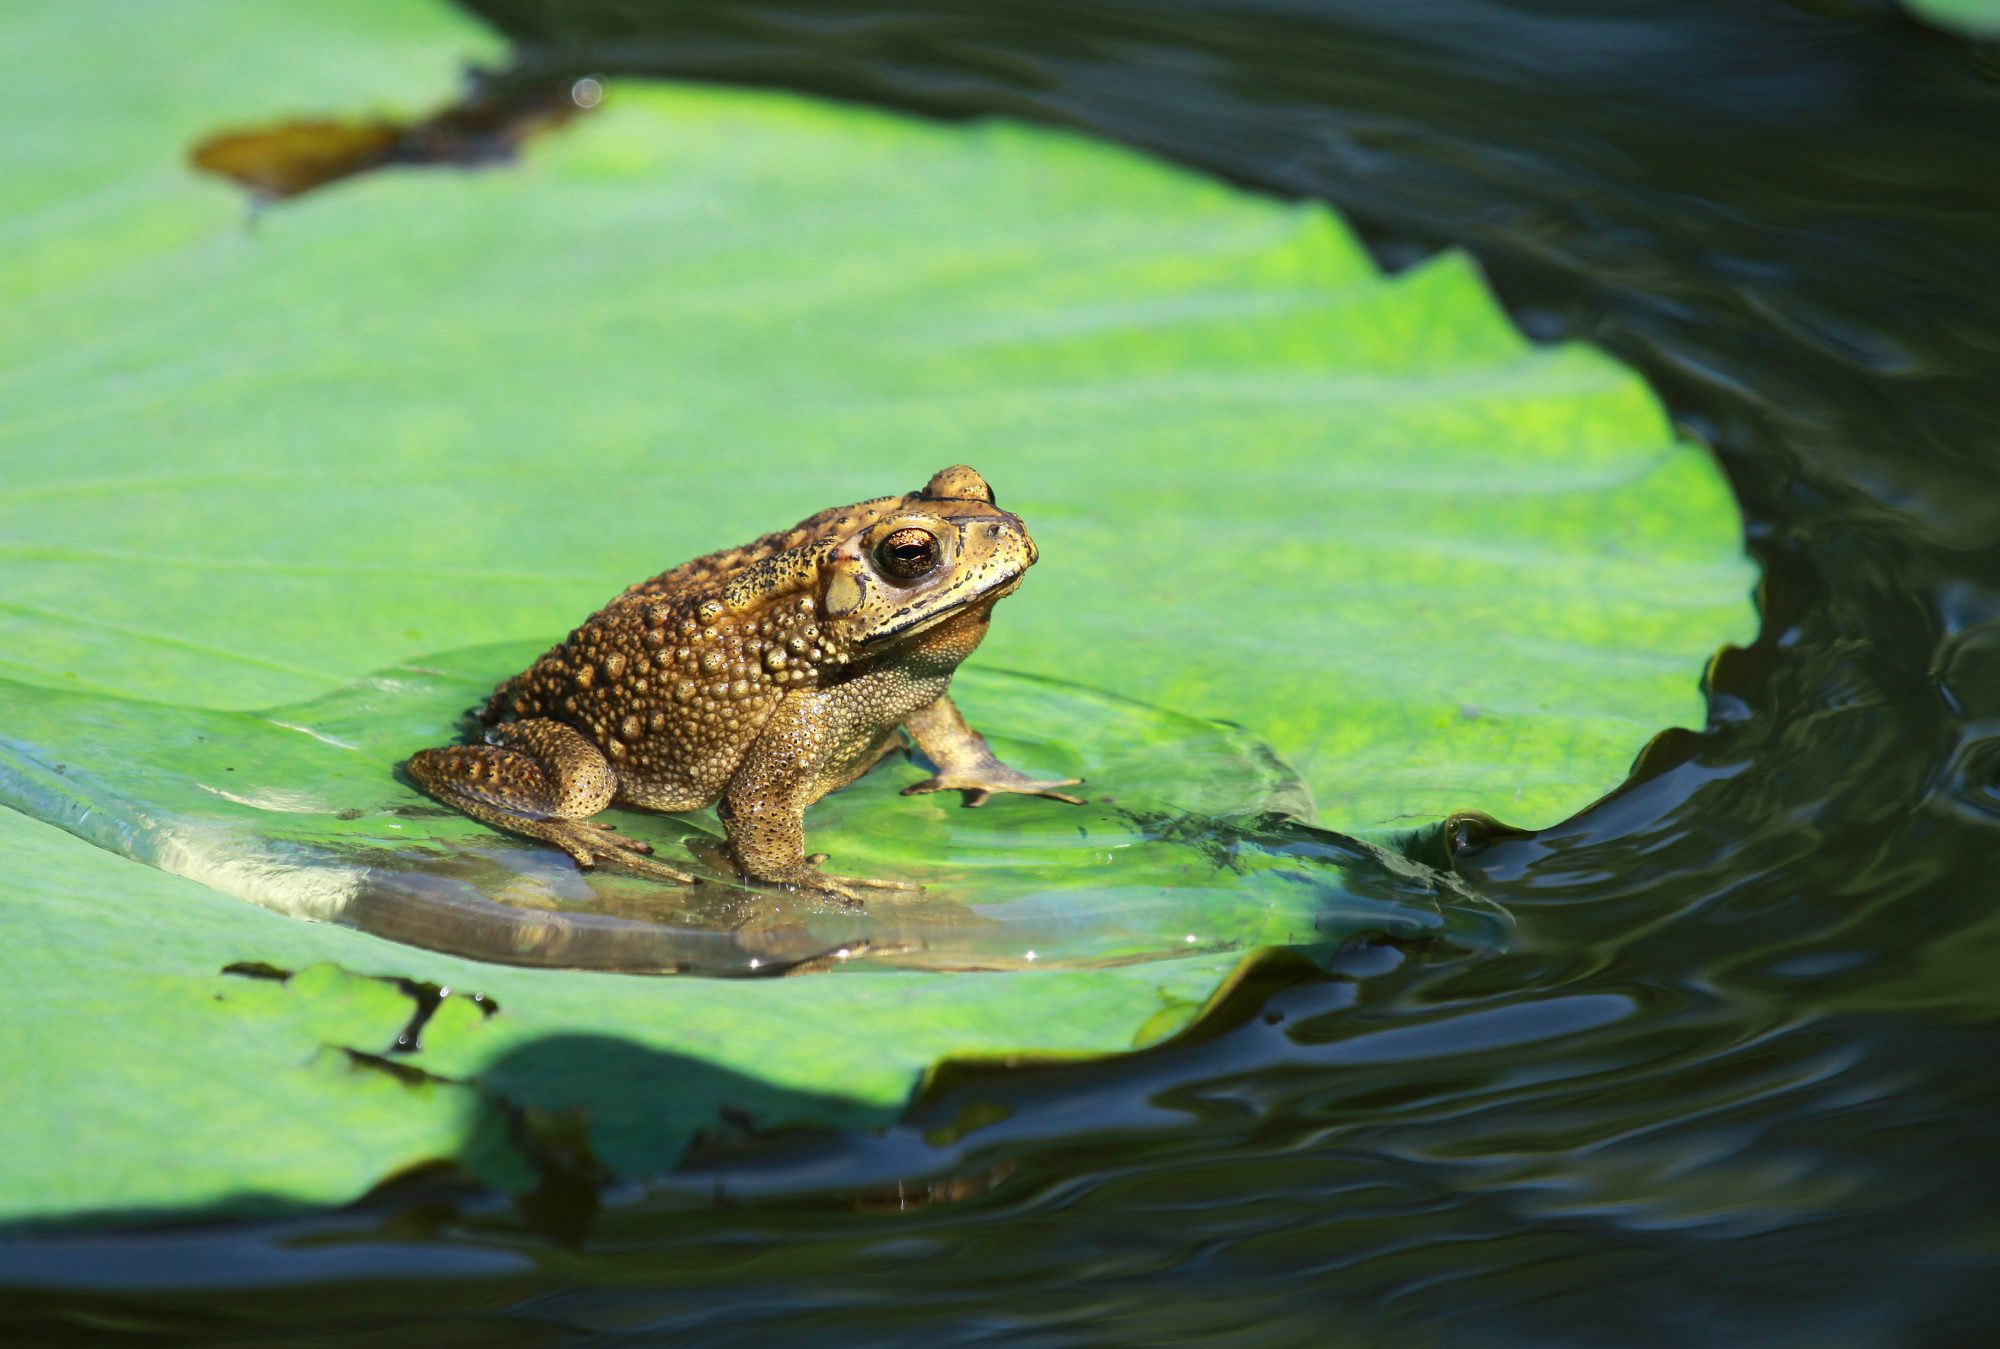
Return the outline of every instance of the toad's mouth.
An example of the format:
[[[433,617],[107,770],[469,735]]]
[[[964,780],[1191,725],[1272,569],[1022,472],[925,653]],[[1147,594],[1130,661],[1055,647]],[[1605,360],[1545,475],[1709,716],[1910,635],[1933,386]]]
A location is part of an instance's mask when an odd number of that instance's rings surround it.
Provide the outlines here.
[[[894,626],[863,637],[858,645],[871,647],[891,638],[914,636],[975,608],[988,607],[1017,590],[1024,578],[1024,572],[1017,572],[1011,576],[991,583],[959,601],[935,612],[911,617]]]

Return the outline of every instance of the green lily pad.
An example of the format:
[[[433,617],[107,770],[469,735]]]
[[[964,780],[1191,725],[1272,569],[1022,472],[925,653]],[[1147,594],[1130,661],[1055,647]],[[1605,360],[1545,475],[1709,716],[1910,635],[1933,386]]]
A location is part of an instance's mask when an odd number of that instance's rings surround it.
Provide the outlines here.
[[[0,270],[0,652],[8,801],[128,852],[267,898],[266,846],[326,850],[412,809],[385,771],[417,729],[436,735],[443,696],[354,703],[368,676],[455,648],[546,643],[633,578],[837,503],[910,487],[947,462],[973,463],[1032,527],[1044,557],[978,657],[965,689],[986,730],[1018,751],[1107,755],[1121,728],[1186,746],[1170,772],[1148,757],[1139,803],[1097,803],[1084,829],[1124,830],[1118,866],[1190,868],[1145,931],[1053,932],[1067,967],[969,974],[900,968],[888,953],[795,979],[648,978],[477,962],[263,909],[6,812],[1,1071],[30,1110],[0,1113],[0,1217],[340,1202],[412,1164],[450,1158],[505,1187],[534,1183],[524,1121],[573,1111],[613,1174],[647,1175],[721,1117],[856,1127],[891,1119],[929,1068],[949,1057],[1106,1054],[1169,1038],[1198,1015],[1250,946],[1334,913],[1323,939],[1369,929],[1494,939],[1491,912],[1394,852],[1251,816],[1283,797],[1253,743],[1295,765],[1331,827],[1378,840],[1463,808],[1544,824],[1602,794],[1654,731],[1703,716],[1697,674],[1713,647],[1753,631],[1734,505],[1708,456],[1676,441],[1642,383],[1594,350],[1524,343],[1459,256],[1386,279],[1323,208],[1265,200],[1101,144],[1012,125],[940,126],[770,94],[634,85],[495,171],[388,170],[252,217],[233,191],[183,168],[185,150],[208,133],[288,116],[422,110],[493,40],[442,7],[404,3],[131,6],[84,0],[0,13],[16,76],[0,89],[13,155],[0,189],[11,267]],[[825,803],[808,822],[820,847],[937,879],[952,918],[922,948],[986,966],[1026,942],[966,940],[997,892],[977,876],[1019,836],[1053,848],[1057,808],[1008,800],[976,813],[893,799],[888,777]],[[464,867],[504,867],[570,916],[665,899],[574,890],[538,853],[446,817],[406,815]],[[781,963],[844,932],[807,913],[785,917]],[[346,696],[372,749],[345,758],[322,740]],[[1052,896],[1015,907],[1043,943],[1063,913]],[[449,674],[462,686],[503,672],[497,652]],[[1183,925],[1196,954],[1167,959],[1160,934]],[[454,990],[422,1028],[420,985]],[[240,848],[205,846],[201,828],[228,826]],[[1207,836],[1163,824],[1233,816]],[[699,819],[630,825],[704,832]]]

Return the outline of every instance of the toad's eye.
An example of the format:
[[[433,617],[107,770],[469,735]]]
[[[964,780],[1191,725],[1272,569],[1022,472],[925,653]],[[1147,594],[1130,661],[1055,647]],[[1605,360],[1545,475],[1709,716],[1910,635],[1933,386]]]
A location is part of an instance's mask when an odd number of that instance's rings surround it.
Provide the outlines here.
[[[876,547],[876,557],[882,571],[892,578],[910,580],[923,576],[935,568],[939,560],[939,545],[935,536],[922,528],[908,527],[894,531]]]

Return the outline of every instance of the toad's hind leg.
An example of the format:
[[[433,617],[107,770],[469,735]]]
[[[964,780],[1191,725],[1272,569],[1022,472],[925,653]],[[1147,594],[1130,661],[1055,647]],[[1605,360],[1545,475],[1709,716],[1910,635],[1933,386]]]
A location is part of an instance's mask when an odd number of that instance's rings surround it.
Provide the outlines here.
[[[555,845],[587,870],[600,862],[658,879],[691,885],[694,877],[646,858],[650,845],[616,836],[608,826],[587,819],[610,805],[618,783],[614,772],[595,744],[572,727],[544,718],[497,725],[487,732],[488,743],[423,750],[407,761],[409,775],[425,793],[488,825]]]

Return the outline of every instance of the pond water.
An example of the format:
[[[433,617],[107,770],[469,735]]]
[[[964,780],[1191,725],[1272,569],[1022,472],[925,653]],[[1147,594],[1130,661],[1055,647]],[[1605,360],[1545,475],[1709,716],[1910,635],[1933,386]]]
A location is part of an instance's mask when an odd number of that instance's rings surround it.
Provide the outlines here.
[[[664,1189],[552,1197],[528,1215],[415,1183],[355,1212],[297,1222],[51,1242],[13,1253],[11,1309],[47,1329],[112,1326],[262,1339],[301,1322],[365,1329],[392,1319],[423,1342],[779,1332],[874,1344],[1006,1333],[1043,1343],[1215,1336],[1301,1344],[1339,1338],[1499,1342],[1967,1342],[2000,1328],[2000,1118],[1986,1053],[2000,1048],[2000,922],[1989,877],[2000,840],[2000,90],[1990,58],[1869,4],[1358,3],[811,3],[636,5],[480,0],[474,6],[526,41],[525,75],[638,72],[781,84],[952,115],[1003,112],[1093,129],[1277,192],[1325,197],[1353,216],[1391,267],[1453,243],[1477,253],[1527,332],[1593,339],[1646,372],[1687,431],[1715,446],[1743,506],[1765,583],[1761,637],[1716,664],[1709,728],[1656,744],[1631,787],[1556,830],[1459,850],[1463,876],[1515,916],[1510,948],[1486,961],[1432,965],[1371,947],[1367,983],[1295,983],[1205,1038],[1080,1074],[1052,1069],[940,1081],[906,1123],[878,1138],[801,1138],[740,1156],[714,1151]]]

